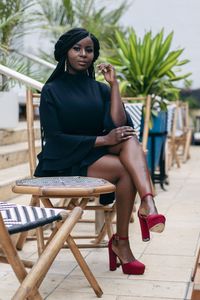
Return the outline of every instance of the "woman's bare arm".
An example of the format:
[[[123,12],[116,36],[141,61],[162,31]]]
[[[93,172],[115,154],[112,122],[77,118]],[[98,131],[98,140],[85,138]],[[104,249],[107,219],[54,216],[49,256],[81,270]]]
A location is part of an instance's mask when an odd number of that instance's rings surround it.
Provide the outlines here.
[[[99,71],[101,71],[104,76],[105,80],[108,82],[111,88],[111,116],[114,123],[117,127],[125,125],[127,120],[123,105],[121,99],[121,98],[119,90],[119,86],[117,81],[116,74],[114,68],[111,64],[107,64],[103,63],[99,65],[98,66]]]

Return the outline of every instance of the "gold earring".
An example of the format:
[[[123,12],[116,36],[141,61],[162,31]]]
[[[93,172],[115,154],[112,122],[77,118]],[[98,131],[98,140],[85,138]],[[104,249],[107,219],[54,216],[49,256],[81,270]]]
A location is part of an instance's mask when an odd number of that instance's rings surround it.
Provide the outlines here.
[[[67,72],[68,71],[67,58],[65,61],[64,71]]]

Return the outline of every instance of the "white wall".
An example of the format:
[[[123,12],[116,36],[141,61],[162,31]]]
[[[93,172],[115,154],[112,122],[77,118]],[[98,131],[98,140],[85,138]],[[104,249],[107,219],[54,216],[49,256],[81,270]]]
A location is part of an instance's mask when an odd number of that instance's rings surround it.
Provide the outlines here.
[[[193,80],[193,88],[200,88],[200,0],[130,0],[131,6],[120,22],[123,24],[134,27],[138,35],[144,35],[145,31],[151,30],[156,33],[164,27],[166,34],[174,30],[174,37],[172,46],[173,48],[180,47],[185,49],[182,55],[182,58],[190,59],[190,63],[183,67],[183,72],[191,72],[194,74],[189,78]],[[116,2],[120,4],[119,0]]]

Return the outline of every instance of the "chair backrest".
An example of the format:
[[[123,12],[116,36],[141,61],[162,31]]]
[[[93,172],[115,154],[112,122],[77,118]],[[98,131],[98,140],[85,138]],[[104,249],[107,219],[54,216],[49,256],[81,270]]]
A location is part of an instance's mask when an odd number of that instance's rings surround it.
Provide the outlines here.
[[[187,133],[187,131],[189,127],[189,109],[188,102],[179,101],[179,106],[180,114],[182,121],[182,128],[185,134],[186,131]]]
[[[140,134],[142,121],[142,117],[145,117],[144,118],[144,123],[142,137],[142,147],[145,152],[147,149],[148,136],[149,130],[149,126],[151,110],[151,96],[149,95],[146,97],[123,97],[122,100],[124,103],[126,109],[129,113],[132,120],[135,128],[138,133],[138,137]],[[145,111],[145,112],[144,116],[143,115],[143,111]]]
[[[179,137],[187,133],[187,132],[189,128],[189,111],[188,104],[187,102],[183,102],[179,100],[169,105],[168,114],[168,118],[169,120],[170,118],[170,111],[172,110],[173,112],[171,118],[172,116],[171,122],[171,126],[170,128],[170,123],[168,129],[169,136],[173,137],[171,138]],[[167,122],[169,123],[170,122],[170,120]]]
[[[35,112],[39,107],[40,98],[40,94],[36,93],[34,93],[30,90],[27,90],[26,101],[26,108],[27,128],[28,138],[29,158],[29,162],[30,176],[33,176],[36,167],[37,161],[36,162],[37,153],[36,148],[37,150],[36,144],[37,142],[35,128]]]

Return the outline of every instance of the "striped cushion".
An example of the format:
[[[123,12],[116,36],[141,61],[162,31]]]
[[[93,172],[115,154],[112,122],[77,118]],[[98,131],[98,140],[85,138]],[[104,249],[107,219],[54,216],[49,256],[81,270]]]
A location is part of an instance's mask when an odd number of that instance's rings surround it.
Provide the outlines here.
[[[57,220],[61,220],[62,218],[61,214],[60,213],[64,210],[60,209],[55,209],[36,207],[20,205],[18,205],[11,203],[0,202],[0,212],[3,218],[5,226],[6,226],[10,234],[16,233],[32,229],[37,227],[42,226]]]
[[[142,112],[143,104],[141,103],[124,103],[126,110],[129,114],[131,118],[135,129],[137,133],[138,138],[139,138],[141,129],[142,116]]]

